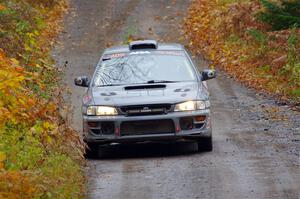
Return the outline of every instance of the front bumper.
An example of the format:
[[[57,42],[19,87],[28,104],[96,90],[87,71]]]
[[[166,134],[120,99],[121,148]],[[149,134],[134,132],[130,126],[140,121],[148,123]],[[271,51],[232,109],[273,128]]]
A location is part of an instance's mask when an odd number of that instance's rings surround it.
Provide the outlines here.
[[[210,113],[209,108],[205,110],[201,110],[185,112],[173,112],[166,114],[158,115],[136,116],[126,116],[122,115],[114,116],[83,116],[83,125],[84,141],[90,143],[97,143],[101,144],[110,143],[138,142],[149,141],[165,141],[183,139],[196,139],[202,137],[208,137],[212,134],[210,119]],[[134,127],[132,128],[131,132],[124,134],[122,128],[122,124],[129,122],[137,122],[141,123],[149,121],[155,121],[159,122],[165,120],[172,121],[174,128],[174,132],[159,132],[152,133],[150,132],[142,134],[136,134],[134,131]],[[101,126],[91,126],[90,124],[100,123],[108,122],[113,125],[113,132],[108,134],[101,133]],[[181,128],[183,127],[182,123],[183,119],[181,118],[193,118],[193,125],[188,128]],[[196,116],[206,118],[202,121],[196,121]]]

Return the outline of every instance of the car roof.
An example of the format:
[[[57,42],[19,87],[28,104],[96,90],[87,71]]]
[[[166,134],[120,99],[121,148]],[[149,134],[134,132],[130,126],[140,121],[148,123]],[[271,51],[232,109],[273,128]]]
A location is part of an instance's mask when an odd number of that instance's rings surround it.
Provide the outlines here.
[[[130,50],[130,45],[123,45],[115,46],[108,48],[104,51],[104,54],[111,54],[120,53],[124,53],[141,50],[156,50],[173,51],[180,51],[184,50],[184,49],[183,45],[176,43],[157,43],[157,44],[156,48],[152,49],[147,48],[143,49],[134,50]],[[144,40],[147,41],[151,41],[149,40]],[[135,40],[134,42],[136,42]]]

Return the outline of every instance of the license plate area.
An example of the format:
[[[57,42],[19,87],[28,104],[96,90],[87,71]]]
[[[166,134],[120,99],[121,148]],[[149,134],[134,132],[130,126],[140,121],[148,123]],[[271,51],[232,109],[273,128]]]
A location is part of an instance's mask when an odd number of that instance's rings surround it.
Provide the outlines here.
[[[133,121],[126,121],[121,123],[121,136],[135,135],[139,135],[164,134],[170,134],[175,133],[175,128],[173,120],[169,119],[166,119],[162,120],[153,120]]]

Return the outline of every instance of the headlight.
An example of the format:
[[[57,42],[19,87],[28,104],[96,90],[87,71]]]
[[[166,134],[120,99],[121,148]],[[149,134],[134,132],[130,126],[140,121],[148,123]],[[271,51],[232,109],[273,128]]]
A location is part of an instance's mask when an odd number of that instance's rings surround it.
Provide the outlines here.
[[[89,115],[106,116],[112,115],[116,115],[118,114],[117,110],[113,107],[103,106],[89,106],[87,109],[87,110],[86,114]]]
[[[175,107],[174,111],[178,112],[179,111],[187,111],[202,110],[208,108],[209,108],[210,104],[209,105],[209,101],[202,101],[198,100],[200,101],[189,101],[181,103],[175,105]]]

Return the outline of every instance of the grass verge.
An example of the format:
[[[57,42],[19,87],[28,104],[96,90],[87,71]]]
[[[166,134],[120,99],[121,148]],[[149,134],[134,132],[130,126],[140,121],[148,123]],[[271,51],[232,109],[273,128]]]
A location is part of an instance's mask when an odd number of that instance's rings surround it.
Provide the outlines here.
[[[63,119],[59,114],[58,109],[60,105],[60,91],[58,84],[60,73],[54,66],[50,54],[52,45],[59,30],[61,19],[66,8],[66,2],[62,0],[0,0],[0,198],[79,198],[83,196],[84,179],[82,170],[83,158],[83,145],[79,135],[66,125]]]

